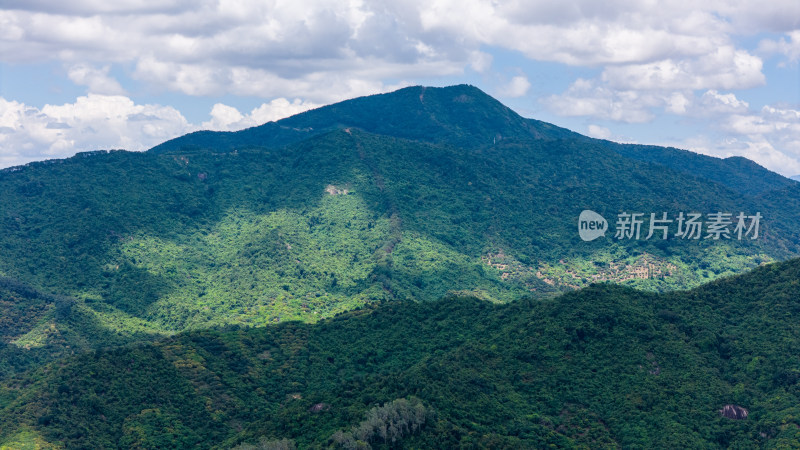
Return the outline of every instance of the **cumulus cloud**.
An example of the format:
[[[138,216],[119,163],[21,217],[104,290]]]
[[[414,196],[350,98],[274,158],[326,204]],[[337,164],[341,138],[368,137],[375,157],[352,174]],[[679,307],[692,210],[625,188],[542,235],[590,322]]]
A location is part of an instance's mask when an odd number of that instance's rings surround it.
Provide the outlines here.
[[[234,128],[244,120],[244,117],[236,108],[218,103],[213,106],[211,113],[211,120],[203,123],[203,128],[215,130],[228,130]]]
[[[504,86],[501,87],[499,91],[500,96],[514,98],[521,97],[526,95],[531,85],[526,76],[515,76]]]
[[[0,154],[0,163],[3,167],[25,163],[30,161],[71,156],[78,151],[115,148],[142,150],[193,129],[175,108],[155,105],[137,105],[127,97],[90,94],[79,98],[73,103],[61,105],[46,105],[40,109],[0,97]]]
[[[742,50],[737,50],[731,46],[723,46],[701,57],[678,60],[666,59],[651,63],[616,66],[605,68],[601,78],[613,88],[622,89],[655,90],[707,89],[711,88],[732,89],[740,89],[749,88],[763,84],[765,80],[762,70],[762,63],[761,59]]]
[[[310,102],[304,102],[299,99],[290,102],[284,98],[277,98],[254,109],[246,116],[233,107],[219,103],[214,105],[210,114],[212,119],[202,123],[202,128],[207,129],[221,131],[233,131],[263,124],[267,122],[274,121],[300,113],[318,106],[320,106]]]
[[[720,157],[743,156],[755,161],[769,169],[787,176],[800,174],[800,110],[767,105],[755,112],[734,113],[725,116],[719,128],[725,133],[724,138],[712,139],[707,136],[697,136],[675,144],[698,152]]]
[[[77,98],[75,102],[61,105],[48,105],[38,108],[0,97],[0,168],[45,159],[69,157],[80,151],[116,148],[137,151],[145,150],[162,142],[198,129],[233,131],[280,119],[312,108],[318,105],[296,99],[291,102],[284,98],[275,99],[256,108],[246,115],[241,114],[236,108],[222,104],[215,104],[210,112],[210,120],[197,125],[188,122],[179,111],[171,107],[151,104],[138,105],[126,96],[91,94]]]
[[[590,124],[588,127],[588,132],[587,134],[591,137],[601,139],[607,139],[611,138],[612,134],[610,129],[598,125]]]
[[[714,8],[721,17],[725,17],[739,32],[746,34],[766,31],[777,33],[786,32],[800,28],[800,4],[794,0],[773,0],[766,2],[743,0],[711,2],[705,6],[709,8]]]
[[[708,90],[702,96],[697,103],[695,110],[699,115],[716,114],[739,114],[747,112],[749,108],[749,104],[745,101],[740,100],[732,93],[722,94],[715,90]]]
[[[117,95],[121,95],[126,93],[120,84],[113,78],[108,75],[110,69],[109,65],[97,69],[87,64],[76,64],[69,68],[68,72],[68,76],[70,80],[79,85],[87,86],[90,93],[96,94]]]
[[[633,90],[623,91],[614,90],[593,80],[578,79],[569,87],[565,93],[544,98],[542,102],[558,115],[565,116],[589,116],[604,119],[632,123],[650,122],[655,116],[651,109],[664,104],[664,99],[651,94],[638,92]]]
[[[704,57],[679,60],[670,59],[644,64],[624,64],[605,68],[599,78],[591,80],[578,79],[563,93],[544,99],[544,103],[558,114],[569,116],[589,116],[632,123],[650,122],[661,111],[679,115],[698,115],[705,116],[722,113],[742,112],[748,108],[748,103],[739,101],[733,94],[719,94],[718,90],[745,89],[765,83],[761,59],[744,51],[740,51],[729,46],[719,48]],[[699,100],[695,98],[695,91],[706,90]]]
[[[758,114],[741,115],[739,114],[732,115],[727,121],[725,125],[728,130],[735,133],[745,135],[783,136],[789,140],[795,140],[800,141],[800,111],[792,109],[779,108],[771,106],[764,106]]]
[[[291,79],[284,79],[267,70],[236,66],[228,67],[224,66],[214,67],[201,64],[184,64],[160,61],[150,58],[144,58],[138,63],[133,75],[137,79],[189,95],[204,96],[214,96],[226,94],[260,97],[279,97],[283,96],[308,98],[315,102],[328,103],[354,97],[390,91],[407,86],[407,82],[387,84],[380,80],[402,75],[410,77],[423,76],[426,72],[444,74],[451,73],[445,63],[433,62],[429,64],[421,64],[412,68],[406,68],[387,65],[382,66],[376,61],[353,61],[353,66],[343,73],[332,71],[313,72]]]
[[[800,110],[784,106],[765,106],[758,111],[752,111],[748,102],[737,98],[735,94],[710,89],[698,96],[691,90],[674,92],[651,90],[615,90],[596,80],[579,79],[570,86],[565,93],[548,97],[542,100],[547,107],[561,116],[583,116],[629,123],[648,122],[656,116],[655,110],[662,109],[678,116],[690,117],[701,121],[716,138],[703,135],[677,142],[664,143],[719,157],[743,156],[755,161],[769,169],[785,175],[794,175],[800,173]],[[607,128],[592,124],[587,127],[588,135],[596,138],[621,140]]]
[[[759,52],[766,55],[780,54],[784,56],[787,62],[792,63],[797,63],[800,59],[800,29],[787,33],[788,40],[784,37],[779,40],[774,40],[766,39],[761,41],[758,48]],[[785,62],[781,64],[785,65]]]
[[[458,74],[468,67],[482,74],[491,67],[492,59],[482,48],[500,48],[522,53],[532,59],[584,66],[606,66],[605,80],[613,89],[641,89],[654,85],[701,89],[729,89],[760,84],[760,59],[733,45],[730,35],[739,23],[788,32],[788,2],[781,7],[745,1],[733,8],[721,3],[647,2],[572,0],[555,5],[550,2],[467,0],[410,0],[389,3],[373,0],[285,2],[186,0],[105,2],[77,0],[56,6],[37,0],[13,2],[0,12],[0,53],[5,61],[48,61],[56,58],[68,64],[117,63],[135,68],[134,75],[143,82],[192,95],[257,95],[269,98],[289,95],[327,102],[351,96],[388,90],[383,80]],[[324,79],[327,89],[314,87]]]
[[[762,137],[749,138],[745,137],[735,137],[718,140],[712,140],[705,136],[699,136],[684,141],[676,145],[703,154],[724,158],[734,156],[742,156],[754,161],[768,169],[788,177],[800,174],[800,164],[797,151],[787,151],[783,149],[778,149],[768,140]]]
[[[321,106],[311,102],[303,101],[299,99],[295,99],[291,102],[284,98],[279,98],[263,104],[259,107],[251,111],[250,116],[256,124],[262,124],[270,121],[274,121],[300,113]]]
[[[0,61],[19,63],[59,60],[70,66],[78,66],[69,74],[77,83],[86,85],[90,80],[78,70],[89,64],[104,66],[110,63],[133,68],[132,77],[159,89],[166,89],[191,95],[243,95],[264,97],[297,96],[323,102],[391,90],[397,83],[383,83],[388,78],[399,80],[421,76],[435,76],[461,73],[468,64],[479,72],[490,67],[491,57],[476,48],[461,48],[444,35],[426,34],[419,28],[416,10],[377,2],[312,0],[303,3],[246,1],[173,1],[163,6],[148,2],[124,2],[118,7],[87,0],[77,0],[66,6],[47,8],[40,2],[16,2],[13,9],[0,10]],[[98,86],[102,72],[90,72]],[[106,83],[105,93],[111,93]]]

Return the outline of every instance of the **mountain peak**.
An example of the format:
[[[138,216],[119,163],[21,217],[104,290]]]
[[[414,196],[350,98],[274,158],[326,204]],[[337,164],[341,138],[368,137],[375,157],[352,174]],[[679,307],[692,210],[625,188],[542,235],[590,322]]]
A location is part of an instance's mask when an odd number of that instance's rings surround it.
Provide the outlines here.
[[[564,129],[542,122],[524,118],[475,86],[464,84],[444,87],[411,86],[387,93],[355,98],[304,112],[288,118],[237,132],[197,132],[165,142],[150,150],[156,153],[182,151],[189,148],[212,149],[217,152],[246,147],[278,147],[290,144],[333,129],[351,127],[360,128],[372,133],[468,148],[487,146],[505,138],[542,139],[555,139],[581,136]]]

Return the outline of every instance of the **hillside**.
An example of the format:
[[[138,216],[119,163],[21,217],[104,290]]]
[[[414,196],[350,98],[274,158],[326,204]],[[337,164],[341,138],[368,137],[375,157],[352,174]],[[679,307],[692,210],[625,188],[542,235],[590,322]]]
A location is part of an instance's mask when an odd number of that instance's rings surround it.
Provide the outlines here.
[[[374,426],[405,420],[407,427],[394,432],[397,448],[491,447],[496,448],[539,448],[549,445],[567,448],[708,448],[743,447],[789,448],[800,445],[799,425],[800,335],[796,327],[800,259],[761,267],[747,274],[710,283],[692,291],[651,294],[605,283],[552,299],[526,299],[500,305],[471,298],[450,297],[434,302],[392,302],[370,306],[312,325],[292,322],[258,328],[192,332],[134,348],[92,352],[27,375],[4,385],[0,426],[7,442],[62,442],[68,447],[229,448],[243,442],[291,440],[299,448],[339,447],[359,435],[378,448],[388,448]],[[749,413],[745,420],[727,419],[718,412],[726,405],[744,407]]]
[[[337,129],[349,127],[359,128],[371,133],[441,144],[462,148],[486,148],[504,139],[569,140],[590,145],[603,145],[628,158],[657,164],[716,183],[745,194],[754,195],[792,185],[791,181],[741,157],[721,159],[673,148],[618,143],[590,138],[545,122],[524,118],[475,87],[466,84],[443,88],[411,87],[385,94],[363,97],[323,107],[280,120],[237,132],[217,132],[203,131],[190,134],[162,143],[149,151],[157,153],[179,152],[195,149],[206,149],[217,153],[247,148],[277,148]]]
[[[47,294],[10,278],[0,278],[0,380],[54,360],[92,350],[122,346],[137,342],[150,341],[163,335],[154,332],[141,324],[128,320],[124,324],[112,315],[99,312],[70,297]]]
[[[312,110],[274,122],[236,132],[215,132],[203,131],[190,134],[162,143],[149,151],[156,153],[167,153],[192,149],[207,149],[217,152],[248,148],[275,148],[302,141],[317,135],[348,127],[359,128],[371,133],[433,143],[446,144],[462,148],[480,148],[502,139],[513,138],[532,138],[549,140],[565,138],[584,138],[577,133],[540,121],[524,118],[475,87],[461,85],[444,88],[410,87],[390,93],[357,98]]]
[[[393,300],[433,301],[447,295],[472,296],[500,304],[525,296],[545,298],[602,280],[658,292],[686,288],[800,253],[800,187],[749,163],[682,154],[675,158],[656,158],[659,148],[633,155],[557,127],[521,117],[472,86],[410,89],[348,101],[237,133],[190,134],[147,152],[103,151],[3,170],[0,182],[0,275],[39,291],[70,299],[72,315],[53,321],[53,301],[21,323],[8,343],[24,335],[51,354],[150,339],[178,332],[231,324],[262,326],[288,320],[311,322],[372,303]],[[618,213],[741,212],[763,214],[759,239],[617,240],[612,236],[585,243],[578,236],[576,219],[583,209],[592,209],[613,222]],[[759,186],[753,193],[713,179],[730,177]],[[60,338],[71,328],[80,334],[79,345]],[[72,326],[67,319],[92,325]],[[674,161],[693,161],[683,167]]]
[[[796,185],[793,181],[766,169],[748,159],[741,157],[732,157],[721,159],[695,153],[685,150],[641,145],[608,143],[609,147],[624,156],[629,158],[653,163],[664,166],[714,182],[746,195],[756,195]]]

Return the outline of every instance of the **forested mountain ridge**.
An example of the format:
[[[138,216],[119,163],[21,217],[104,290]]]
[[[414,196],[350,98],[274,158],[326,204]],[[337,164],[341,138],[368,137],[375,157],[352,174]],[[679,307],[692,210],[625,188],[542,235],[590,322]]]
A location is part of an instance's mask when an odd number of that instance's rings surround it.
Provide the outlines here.
[[[241,443],[295,445],[299,448],[346,448],[360,440],[376,448],[540,448],[552,445],[565,448],[789,448],[800,445],[800,336],[795,325],[800,309],[800,259],[760,267],[744,275],[719,280],[689,291],[654,294],[605,283],[549,299],[523,299],[500,305],[468,297],[450,297],[430,302],[397,301],[372,304],[314,324],[291,322],[255,328],[232,328],[184,333],[146,345],[77,355],[5,383],[0,400],[0,443],[62,444],[68,448],[230,448]],[[728,404],[748,412],[745,420],[728,419],[719,413]],[[399,426],[391,435],[378,433],[381,424]]]
[[[545,140],[565,139],[604,145],[626,157],[659,164],[721,184],[748,194],[755,194],[792,185],[791,181],[741,157],[721,159],[673,148],[631,144],[622,144],[590,138],[545,122],[524,118],[477,88],[466,84],[441,88],[414,86],[389,93],[358,98],[319,108],[274,122],[236,132],[219,132],[203,131],[189,134],[155,146],[151,151],[158,153],[203,149],[217,152],[249,147],[274,148],[301,141],[318,134],[348,127],[356,127],[372,133],[435,143],[441,143],[463,148],[482,148],[508,138]]]
[[[274,148],[301,141],[337,129],[351,127],[360,128],[371,133],[433,143],[441,143],[463,148],[479,148],[506,138],[532,138],[548,140],[566,138],[584,138],[580,135],[548,123],[522,117],[498,101],[472,86],[461,85],[444,88],[412,87],[385,94],[362,97],[311,110],[274,122],[236,132],[217,132],[203,131],[186,135],[155,146],[150,152],[164,153],[196,148],[219,152],[251,147]]]
[[[448,295],[468,295],[499,303],[530,295],[543,298],[603,280],[658,291],[691,287],[768,262],[796,256],[800,247],[800,186],[753,164],[678,153],[669,158],[658,156],[665,149],[631,147],[590,139],[552,125],[523,118],[472,86],[408,88],[397,92],[351,100],[237,133],[203,133],[184,136],[147,152],[101,151],[3,170],[0,179],[0,276],[69,301],[68,313],[55,317],[56,302],[44,303],[36,321],[23,321],[6,344],[18,349],[88,349],[110,342],[134,342],[181,331],[230,324],[258,326],[289,320],[313,321],[370,303],[389,300],[435,300]],[[759,239],[643,239],[616,239],[612,232],[592,243],[580,240],[576,220],[583,209],[593,209],[612,222],[621,212],[668,213],[673,220],[680,212],[762,214]],[[754,193],[719,179],[753,180]],[[61,339],[68,329],[78,330],[79,340]],[[6,365],[11,373],[26,364]]]
[[[226,448],[256,444],[306,448],[373,446],[381,448],[704,447],[797,445],[799,338],[795,327],[800,260],[768,264],[800,255],[800,185],[741,158],[717,159],[679,150],[595,140],[552,125],[522,117],[472,86],[414,88],[351,100],[236,133],[197,132],[165,143],[147,152],[101,151],[0,170],[0,445],[78,448]],[[709,223],[695,239],[678,238],[677,216],[696,213],[707,223],[718,213],[730,214],[729,233],[714,240]],[[579,234],[578,217],[586,209],[609,221],[605,236],[585,242]],[[641,237],[611,231],[630,212],[644,216]],[[728,404],[748,409],[748,420],[733,421],[718,414]],[[761,218],[758,230],[734,230],[738,214]],[[645,237],[656,214],[671,218],[655,238]]]

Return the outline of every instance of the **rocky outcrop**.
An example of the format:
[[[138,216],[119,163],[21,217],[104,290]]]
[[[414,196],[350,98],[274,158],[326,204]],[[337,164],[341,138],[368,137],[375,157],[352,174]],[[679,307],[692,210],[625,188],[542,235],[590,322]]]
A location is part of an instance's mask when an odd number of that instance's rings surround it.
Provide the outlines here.
[[[745,408],[735,405],[729,404],[726,405],[720,410],[720,414],[724,417],[731,419],[737,420],[741,420],[747,418],[748,412]]]

